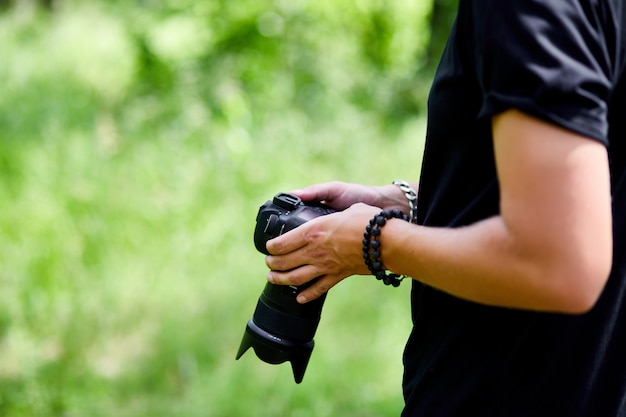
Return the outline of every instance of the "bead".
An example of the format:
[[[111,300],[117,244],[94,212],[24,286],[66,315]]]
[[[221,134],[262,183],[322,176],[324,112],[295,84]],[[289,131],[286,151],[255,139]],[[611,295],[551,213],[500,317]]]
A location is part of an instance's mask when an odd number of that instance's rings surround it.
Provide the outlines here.
[[[382,280],[385,285],[391,285],[395,287],[399,286],[401,281],[405,277],[400,275],[392,273],[386,271],[380,258],[381,254],[380,248],[381,244],[378,238],[381,234],[381,228],[386,225],[387,220],[393,218],[403,219],[408,221],[408,217],[400,210],[384,210],[377,215],[370,219],[369,223],[366,227],[363,235],[362,246],[364,262],[368,269],[378,280]]]

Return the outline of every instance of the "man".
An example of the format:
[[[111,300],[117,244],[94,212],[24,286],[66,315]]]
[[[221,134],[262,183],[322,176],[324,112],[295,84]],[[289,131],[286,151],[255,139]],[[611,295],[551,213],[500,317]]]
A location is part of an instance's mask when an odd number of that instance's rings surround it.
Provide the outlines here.
[[[460,0],[458,15],[431,90],[426,147],[420,180],[417,226],[390,215],[378,228],[379,258],[386,270],[413,278],[412,300],[414,329],[405,349],[404,416],[626,416],[626,175],[626,75],[626,8],[621,0]],[[409,210],[403,191],[394,185],[373,187],[335,182],[311,186],[296,192],[304,201],[321,201],[343,212],[318,218],[268,243],[268,279],[275,284],[300,284],[320,276],[320,280],[300,294],[300,303],[314,299],[348,276],[369,273],[362,254],[372,254],[368,241],[362,243],[364,227],[384,209]]]

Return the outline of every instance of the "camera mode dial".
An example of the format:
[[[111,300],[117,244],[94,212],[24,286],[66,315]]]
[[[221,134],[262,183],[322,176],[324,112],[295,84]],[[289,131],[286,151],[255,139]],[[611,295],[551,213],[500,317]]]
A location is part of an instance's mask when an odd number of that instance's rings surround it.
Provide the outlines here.
[[[273,199],[273,204],[288,211],[292,211],[302,204],[302,202],[300,198],[294,195],[285,193],[278,193]]]

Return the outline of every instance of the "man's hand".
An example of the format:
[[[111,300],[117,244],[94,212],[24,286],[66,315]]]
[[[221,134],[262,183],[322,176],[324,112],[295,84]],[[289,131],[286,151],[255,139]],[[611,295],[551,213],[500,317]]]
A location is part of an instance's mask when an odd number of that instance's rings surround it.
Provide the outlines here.
[[[320,278],[313,285],[300,293],[298,298],[298,302],[307,302],[319,297],[343,279],[352,275],[369,273],[362,256],[362,241],[365,228],[371,218],[381,210],[378,208],[359,203],[343,211],[316,218],[278,237],[267,242],[267,250],[272,255],[266,256],[266,263],[269,268],[268,279],[271,283],[282,285],[301,285],[315,278]]]
[[[338,210],[344,210],[357,203],[361,203],[385,209],[392,209],[401,210],[408,214],[408,204],[406,198],[397,186],[392,184],[380,186],[370,186],[333,181],[331,182],[311,185],[300,190],[295,190],[291,192],[296,195],[306,202],[322,202],[332,208]],[[417,189],[417,185],[413,188]]]

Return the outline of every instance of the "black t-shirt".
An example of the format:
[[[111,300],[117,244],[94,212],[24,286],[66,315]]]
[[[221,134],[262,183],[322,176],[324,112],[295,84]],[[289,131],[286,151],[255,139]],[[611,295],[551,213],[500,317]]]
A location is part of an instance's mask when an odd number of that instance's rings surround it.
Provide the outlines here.
[[[593,417],[626,416],[626,179],[626,91],[624,73],[626,54],[626,22],[624,0],[461,0],[457,18],[435,78],[429,100],[429,121],[419,194],[419,222],[427,226],[458,227],[499,213],[499,196],[492,143],[491,116],[513,107],[603,143],[608,147],[612,179],[614,230],[614,268],[597,305],[588,314],[574,315],[543,313],[492,307],[466,301],[414,281],[412,299],[414,329],[405,349],[404,416],[506,416]]]

